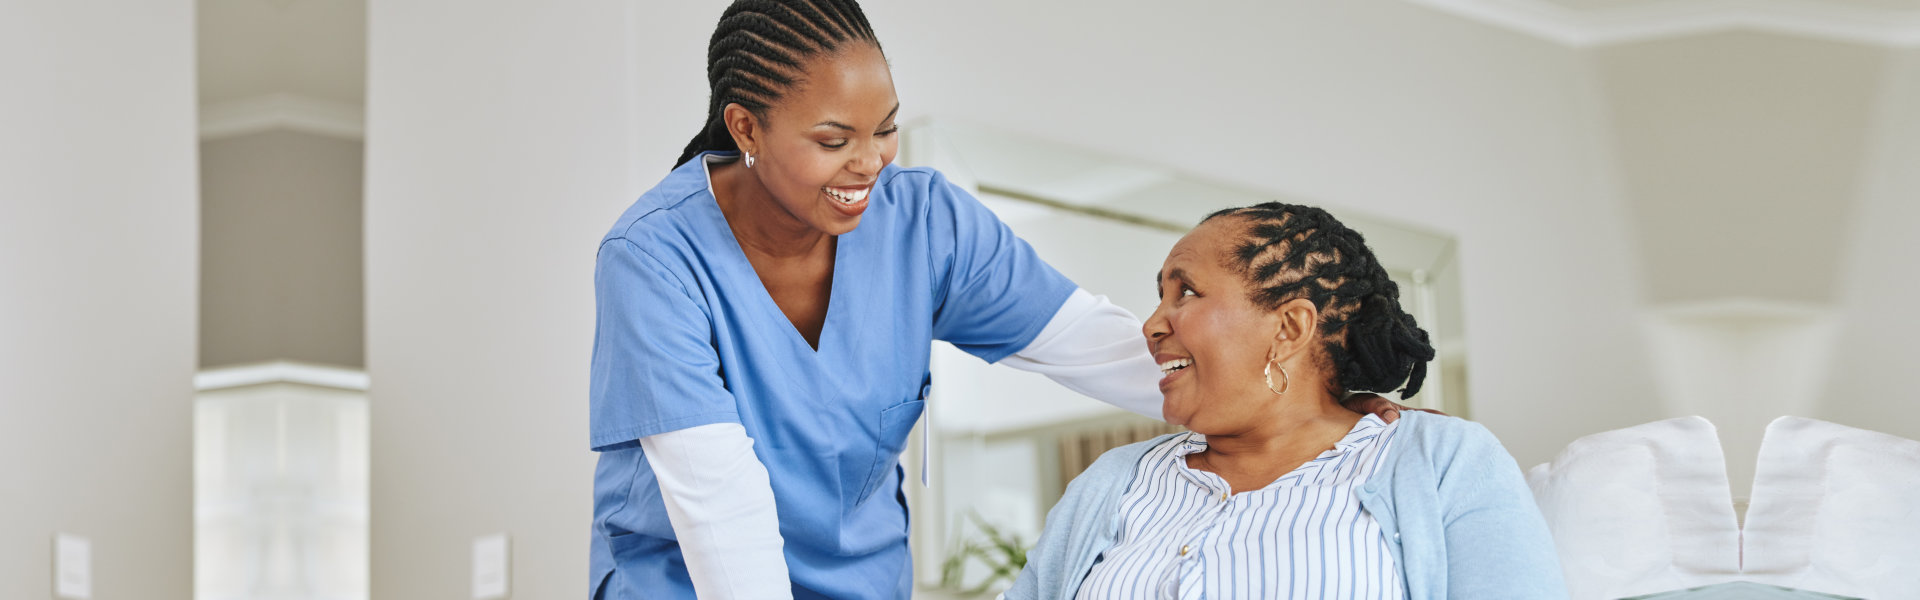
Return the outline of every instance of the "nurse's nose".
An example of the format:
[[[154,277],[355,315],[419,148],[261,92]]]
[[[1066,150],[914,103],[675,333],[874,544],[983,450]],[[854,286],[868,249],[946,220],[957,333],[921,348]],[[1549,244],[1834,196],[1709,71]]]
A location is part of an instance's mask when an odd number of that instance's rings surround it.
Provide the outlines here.
[[[885,165],[880,151],[879,144],[870,142],[862,145],[862,149],[851,159],[847,167],[852,172],[859,175],[869,177],[875,176]]]

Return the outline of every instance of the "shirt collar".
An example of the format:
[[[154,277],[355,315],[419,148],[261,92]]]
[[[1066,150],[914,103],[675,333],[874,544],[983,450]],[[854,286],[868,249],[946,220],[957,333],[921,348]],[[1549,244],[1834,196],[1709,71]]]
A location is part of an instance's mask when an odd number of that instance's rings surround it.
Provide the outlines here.
[[[1338,457],[1354,451],[1373,441],[1387,428],[1387,424],[1376,414],[1367,414],[1358,421],[1341,440],[1337,441],[1333,447],[1323,452],[1302,466],[1304,467],[1323,463],[1328,459]],[[1184,456],[1208,450],[1206,435],[1195,432],[1188,432],[1168,458],[1181,465],[1185,465]]]

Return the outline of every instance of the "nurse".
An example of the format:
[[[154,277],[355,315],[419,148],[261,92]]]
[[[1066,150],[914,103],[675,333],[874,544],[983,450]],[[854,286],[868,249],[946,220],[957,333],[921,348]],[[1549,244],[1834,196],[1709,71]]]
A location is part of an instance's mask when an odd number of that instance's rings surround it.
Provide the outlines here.
[[[905,599],[912,593],[907,520],[898,457],[928,395],[931,342],[942,339],[984,360],[1046,374],[1071,389],[1151,417],[1160,418],[1159,370],[1139,339],[1135,316],[1085,291],[1052,269],[975,199],[931,169],[895,167],[898,104],[885,57],[863,12],[850,0],[740,0],[727,7],[709,44],[709,119],[668,176],[627,210],[601,242],[596,267],[597,324],[591,372],[591,445],[601,455],[596,473],[590,583],[594,598],[766,598]]]

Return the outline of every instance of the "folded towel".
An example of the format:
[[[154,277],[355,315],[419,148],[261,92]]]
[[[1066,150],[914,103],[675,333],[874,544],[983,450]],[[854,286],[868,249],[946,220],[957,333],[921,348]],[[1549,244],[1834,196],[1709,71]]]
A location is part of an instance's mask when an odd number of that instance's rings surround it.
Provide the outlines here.
[[[1877,599],[1920,598],[1920,442],[1827,422],[1784,416],[1770,424],[1762,441],[1745,531],[1743,578],[1779,585]]]
[[[1534,467],[1528,474],[1529,483],[1553,534],[1572,598],[1601,600],[1674,590],[1728,581],[1739,572],[1739,530],[1734,514],[1722,451],[1714,426],[1704,418],[1686,416],[1583,437],[1571,444],[1551,462]]]

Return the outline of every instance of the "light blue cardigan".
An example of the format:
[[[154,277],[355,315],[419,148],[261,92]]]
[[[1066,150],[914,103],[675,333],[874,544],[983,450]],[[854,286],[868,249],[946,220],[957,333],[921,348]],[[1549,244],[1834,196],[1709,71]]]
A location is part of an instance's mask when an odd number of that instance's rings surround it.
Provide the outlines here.
[[[1378,520],[1406,585],[1409,600],[1566,599],[1567,595],[1553,541],[1516,462],[1485,427],[1462,419],[1418,412],[1405,412],[1383,466],[1358,492],[1362,506]],[[1120,502],[1131,484],[1137,462],[1152,448],[1178,433],[1109,450],[1069,485],[1064,497],[1048,514],[1045,528],[1024,569],[1004,596],[1007,600],[1072,599],[1099,554],[1113,545],[1120,526]]]

